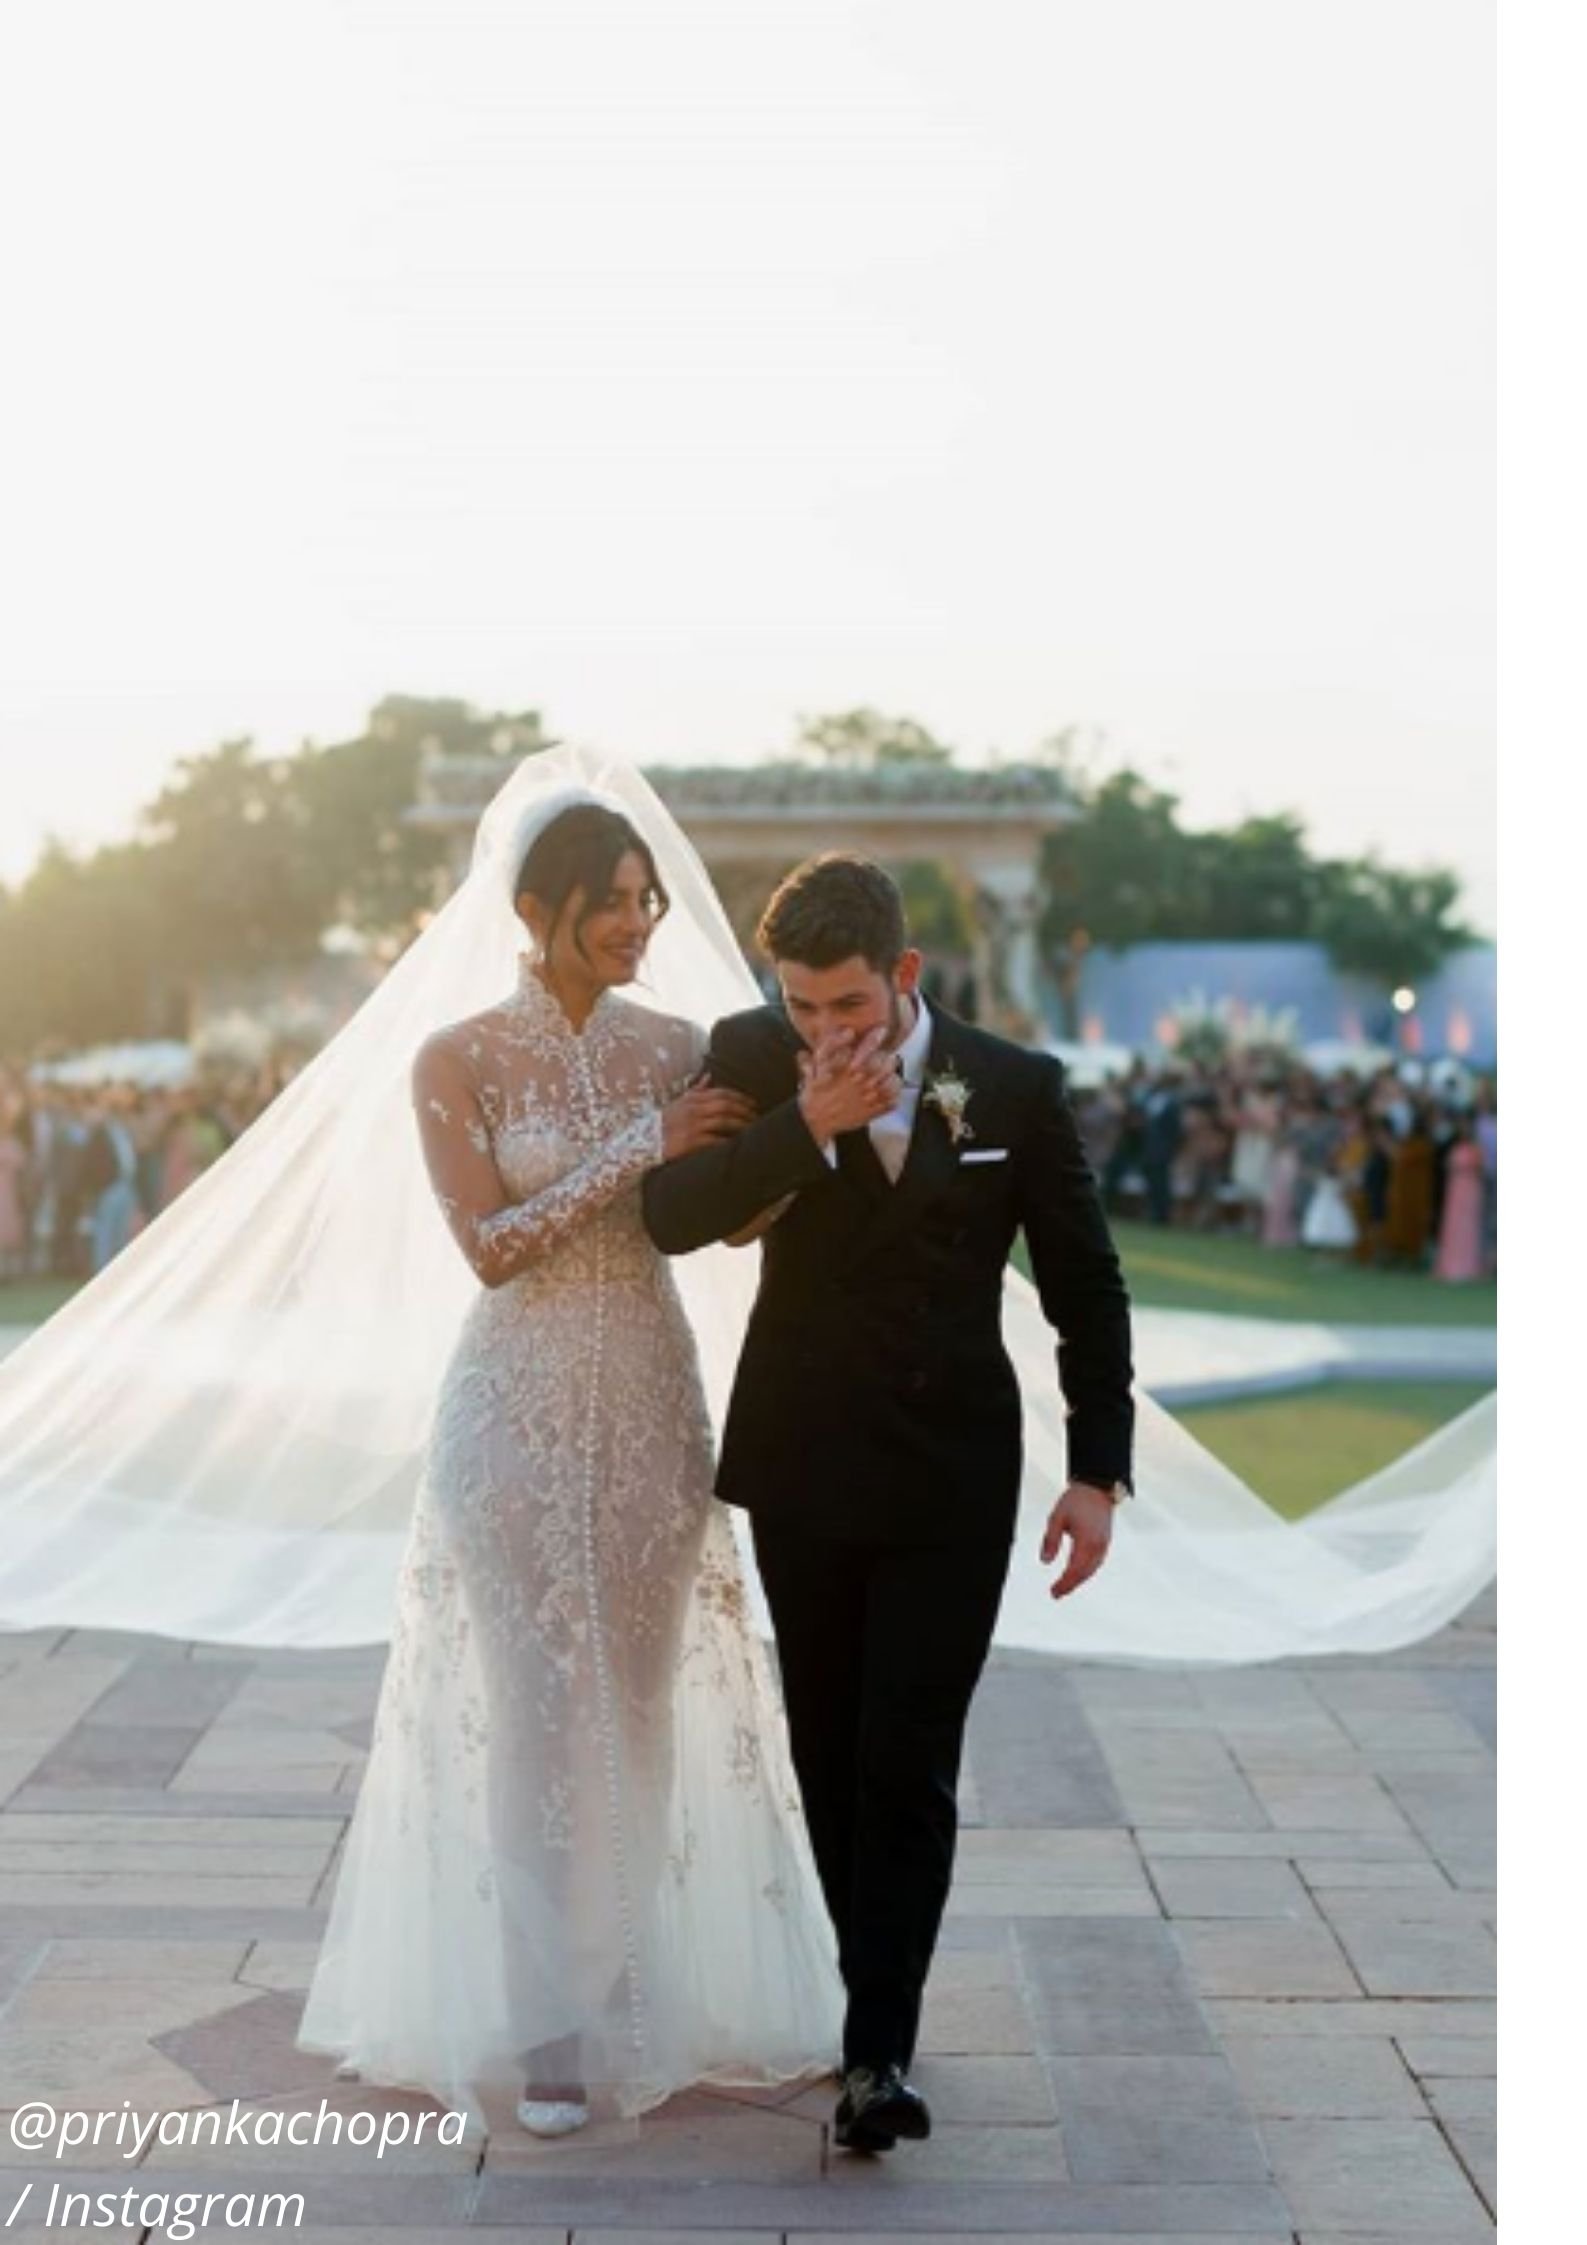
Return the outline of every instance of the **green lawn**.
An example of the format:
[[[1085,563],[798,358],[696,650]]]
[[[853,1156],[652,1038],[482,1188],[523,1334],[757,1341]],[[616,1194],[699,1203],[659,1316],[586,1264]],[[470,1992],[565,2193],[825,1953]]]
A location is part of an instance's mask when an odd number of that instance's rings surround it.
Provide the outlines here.
[[[0,1325],[22,1326],[40,1323],[77,1291],[76,1283],[68,1280],[35,1279],[0,1283]]]
[[[1287,1518],[1295,1518],[1384,1466],[1490,1391],[1485,1384],[1442,1382],[1339,1382],[1300,1392],[1184,1408],[1175,1414],[1201,1442]]]
[[[1134,1300],[1142,1306],[1220,1312],[1278,1320],[1360,1324],[1491,1325],[1496,1322],[1496,1287],[1492,1281],[1450,1286],[1416,1274],[1381,1272],[1336,1262],[1300,1249],[1268,1249],[1253,1241],[1162,1229],[1121,1220],[1112,1225]]]

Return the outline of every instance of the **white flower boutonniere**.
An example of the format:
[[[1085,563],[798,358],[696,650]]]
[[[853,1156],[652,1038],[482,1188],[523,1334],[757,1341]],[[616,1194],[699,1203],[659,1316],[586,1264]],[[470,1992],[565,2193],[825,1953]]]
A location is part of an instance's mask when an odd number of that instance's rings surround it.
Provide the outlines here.
[[[943,1116],[954,1146],[962,1139],[974,1137],[974,1131],[965,1118],[965,1110],[972,1094],[970,1084],[957,1074],[950,1060],[942,1071],[925,1075],[924,1101]]]

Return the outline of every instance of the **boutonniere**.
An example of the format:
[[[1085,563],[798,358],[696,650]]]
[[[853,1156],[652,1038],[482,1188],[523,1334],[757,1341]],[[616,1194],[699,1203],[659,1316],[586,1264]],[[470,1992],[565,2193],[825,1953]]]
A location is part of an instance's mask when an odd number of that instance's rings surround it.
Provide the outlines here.
[[[975,1132],[965,1119],[965,1110],[972,1094],[970,1084],[957,1074],[950,1060],[942,1071],[925,1075],[924,1101],[941,1115],[948,1128],[951,1140],[955,1147],[963,1138],[973,1138]]]

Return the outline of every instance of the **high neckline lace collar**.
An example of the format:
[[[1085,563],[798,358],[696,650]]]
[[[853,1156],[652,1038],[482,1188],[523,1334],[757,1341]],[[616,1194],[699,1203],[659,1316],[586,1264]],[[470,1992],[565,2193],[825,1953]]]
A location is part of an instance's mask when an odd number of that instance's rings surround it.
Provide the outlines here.
[[[613,1010],[614,994],[609,986],[601,989],[581,1028],[576,1029],[559,1000],[542,979],[533,955],[521,952],[518,956],[515,1003],[519,1011],[532,1020],[536,1028],[580,1042],[608,1018]]]

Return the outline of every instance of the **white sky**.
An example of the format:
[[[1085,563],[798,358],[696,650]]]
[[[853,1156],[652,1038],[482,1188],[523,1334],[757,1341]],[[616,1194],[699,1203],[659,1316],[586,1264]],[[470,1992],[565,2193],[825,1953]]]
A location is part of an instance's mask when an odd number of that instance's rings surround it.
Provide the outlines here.
[[[0,39],[0,173],[7,350],[0,360],[0,876],[25,870],[49,828],[86,842],[122,832],[176,757],[249,732],[268,750],[350,734],[386,690],[544,708],[554,731],[647,760],[751,759],[787,745],[798,713],[867,702],[916,716],[970,753],[1018,750],[1077,720],[1180,792],[1194,823],[1294,806],[1321,847],[1456,864],[1479,927],[1493,919],[1493,148],[1488,0],[722,0],[720,5],[367,0],[60,0],[8,15]]]

